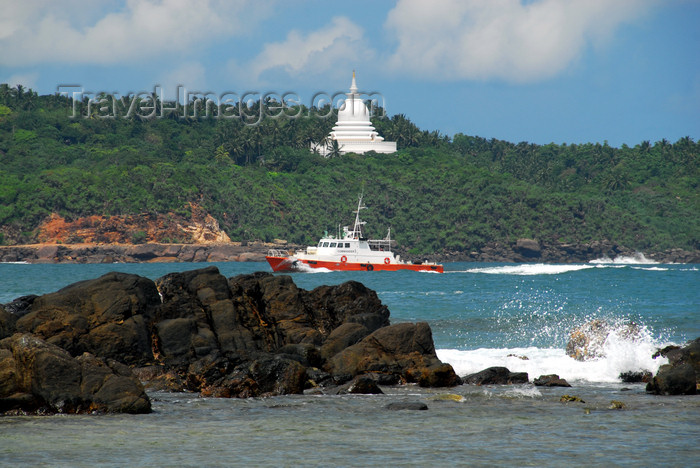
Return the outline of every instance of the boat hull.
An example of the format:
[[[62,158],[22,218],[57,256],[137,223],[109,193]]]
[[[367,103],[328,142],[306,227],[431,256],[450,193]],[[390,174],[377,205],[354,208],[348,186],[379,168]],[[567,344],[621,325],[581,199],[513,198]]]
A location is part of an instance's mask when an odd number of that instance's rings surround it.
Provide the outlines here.
[[[444,272],[443,265],[437,264],[385,263],[364,263],[342,262],[301,259],[289,257],[284,257],[266,256],[266,259],[274,272],[304,271],[305,268],[323,268],[334,271],[398,271],[402,270],[435,272],[440,273]]]

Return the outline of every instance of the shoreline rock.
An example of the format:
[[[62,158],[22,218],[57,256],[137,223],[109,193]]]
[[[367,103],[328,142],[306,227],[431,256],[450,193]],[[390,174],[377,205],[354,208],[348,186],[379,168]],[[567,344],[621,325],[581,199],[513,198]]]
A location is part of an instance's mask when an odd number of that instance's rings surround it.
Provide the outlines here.
[[[656,374],[646,386],[646,391],[658,395],[695,395],[699,393],[700,389],[700,337],[688,343],[685,347],[669,347],[656,353],[653,357],[663,356],[669,359],[669,363],[661,366]]]
[[[0,263],[17,262],[40,263],[93,263],[194,262],[263,261],[269,249],[304,249],[305,246],[291,245],[281,241],[276,243],[250,242],[211,243],[203,244],[172,244],[156,243],[134,244],[40,244],[0,246]],[[406,252],[398,251],[402,258],[410,261],[427,259],[432,261],[445,262],[463,261],[472,262],[543,263],[583,263],[606,258],[631,257],[640,256],[639,252],[605,241],[576,244],[546,244],[533,239],[518,239],[513,245],[490,243],[478,252],[447,252],[415,258]],[[700,251],[691,251],[680,249],[669,249],[664,251],[645,253],[645,259],[663,263],[700,263]]]
[[[33,263],[137,263],[160,262],[165,263],[194,262],[265,261],[265,255],[270,248],[279,247],[274,244],[260,243],[243,244],[239,243],[179,244],[167,244],[149,243],[147,244],[45,244],[14,246],[0,246],[0,263],[22,262]]]
[[[139,414],[151,412],[151,405],[142,385],[127,366],[114,360],[98,358],[88,353],[75,357],[65,350],[32,335],[18,333],[0,341],[0,414],[106,413],[128,413]]]
[[[556,387],[572,387],[566,380],[561,378],[556,374],[549,374],[547,375],[542,375],[534,380],[533,383],[535,386]]]
[[[479,372],[468,375],[463,378],[463,383],[471,385],[513,385],[529,383],[529,378],[527,372],[511,372],[508,368],[496,366],[485,369]]]
[[[154,281],[134,274],[112,272],[95,279],[78,282],[50,294],[20,298],[0,309],[0,343],[25,337],[57,351],[65,359],[87,360],[91,369],[107,366],[122,376],[134,379],[131,367],[147,386],[160,389],[197,392],[204,396],[221,397],[253,397],[303,393],[305,389],[338,386],[355,378],[352,392],[374,392],[374,384],[417,382],[420,386],[439,387],[458,385],[461,381],[452,368],[437,358],[430,328],[427,323],[402,323],[391,325],[387,308],[373,291],[353,280],[336,286],[321,286],[311,291],[298,288],[289,276],[262,272],[225,278],[214,265],[201,269],[168,274]],[[0,400],[21,406],[22,400],[12,396],[20,390],[0,385]],[[25,371],[6,363],[9,351],[1,354],[0,374],[21,375]],[[83,412],[85,397],[74,397],[72,406]],[[37,400],[28,399],[26,403],[34,409]]]

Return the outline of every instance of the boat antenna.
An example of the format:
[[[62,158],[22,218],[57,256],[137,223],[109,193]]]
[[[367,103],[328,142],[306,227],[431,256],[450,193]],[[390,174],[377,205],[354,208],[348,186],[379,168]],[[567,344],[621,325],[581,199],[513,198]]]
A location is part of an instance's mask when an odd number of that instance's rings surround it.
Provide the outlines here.
[[[358,202],[358,207],[356,211],[353,212],[357,215],[354,222],[352,234],[354,238],[362,238],[362,226],[366,223],[360,220],[360,210],[367,208],[363,205],[362,207],[363,193],[362,191]]]

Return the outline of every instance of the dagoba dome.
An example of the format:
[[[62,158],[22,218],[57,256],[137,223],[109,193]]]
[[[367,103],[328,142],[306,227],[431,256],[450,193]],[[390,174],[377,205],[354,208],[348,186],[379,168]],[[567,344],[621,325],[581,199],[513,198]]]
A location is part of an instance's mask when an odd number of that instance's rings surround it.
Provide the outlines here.
[[[341,154],[352,152],[360,154],[370,151],[381,153],[391,153],[396,152],[396,142],[385,142],[372,125],[367,107],[358,91],[354,70],[349,93],[345,93],[347,97],[339,109],[337,122],[324,142],[312,146],[312,150],[317,151],[325,156],[332,151],[333,142],[336,141]]]

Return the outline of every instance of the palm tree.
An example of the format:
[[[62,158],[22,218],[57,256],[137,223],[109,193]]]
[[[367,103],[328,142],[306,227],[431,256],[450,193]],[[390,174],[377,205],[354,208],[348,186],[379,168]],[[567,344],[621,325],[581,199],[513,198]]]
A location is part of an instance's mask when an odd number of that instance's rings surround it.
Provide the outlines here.
[[[0,84],[0,102],[7,104],[9,103],[9,99],[11,95],[11,91],[8,84],[7,83],[4,83]]]
[[[337,141],[337,140],[333,139],[327,143],[327,151],[325,157],[327,158],[331,158],[340,157],[342,154],[341,150]]]

